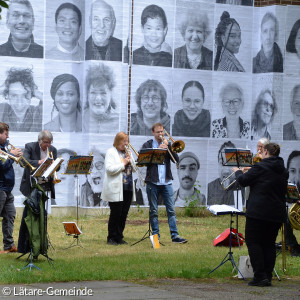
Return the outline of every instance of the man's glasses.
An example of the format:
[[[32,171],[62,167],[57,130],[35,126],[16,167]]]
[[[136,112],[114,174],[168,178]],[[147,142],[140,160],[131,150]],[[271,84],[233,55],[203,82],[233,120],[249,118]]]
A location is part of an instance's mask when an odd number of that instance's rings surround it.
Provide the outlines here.
[[[148,95],[145,95],[141,97],[141,99],[144,103],[148,103],[150,99],[151,99],[153,103],[158,103],[161,99],[161,98],[157,96],[153,96],[149,97]]]
[[[11,16],[13,19],[17,19],[17,20],[22,16],[24,20],[28,20],[32,18],[32,14],[28,13],[24,13],[14,12],[11,14]]]
[[[241,101],[241,99],[237,98],[233,98],[235,99],[223,99],[222,102],[225,106],[229,106],[232,105],[236,107],[240,105]]]

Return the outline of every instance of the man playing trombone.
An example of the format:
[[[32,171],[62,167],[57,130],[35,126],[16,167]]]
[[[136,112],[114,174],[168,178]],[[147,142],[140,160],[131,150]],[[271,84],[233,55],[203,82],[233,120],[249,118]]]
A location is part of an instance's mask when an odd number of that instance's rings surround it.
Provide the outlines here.
[[[6,155],[9,135],[9,127],[6,123],[0,122],[0,146],[1,150],[0,163],[0,214],[3,218],[2,223],[3,243],[4,251],[0,251],[1,255],[3,253],[17,252],[17,248],[14,244],[13,236],[14,218],[15,220],[16,210],[14,204],[14,197],[11,192],[14,186],[15,180],[15,176],[13,167],[14,157],[19,157],[23,155],[20,148],[14,148],[9,151],[8,155]]]
[[[149,140],[143,144],[142,148],[152,148],[169,149],[165,157],[164,165],[151,164],[147,166],[146,184],[147,184],[146,188],[150,209],[150,221],[153,235],[158,234],[159,236],[158,209],[157,201],[160,193],[163,197],[168,217],[168,222],[171,234],[172,242],[175,243],[186,243],[187,240],[179,236],[176,221],[176,215],[174,205],[172,182],[173,179],[171,171],[170,162],[178,163],[179,159],[177,154],[171,150],[171,146],[164,137],[164,126],[160,123],[155,123],[152,127],[152,133],[154,137],[153,139]]]
[[[25,149],[23,155],[28,162],[34,167],[39,167],[46,159],[50,152],[54,160],[57,158],[57,150],[52,144],[53,140],[53,136],[51,132],[47,130],[44,130],[39,133],[37,142],[32,142],[25,144]],[[21,183],[20,188],[21,193],[26,197],[30,196],[32,184],[30,176],[32,171],[28,168],[25,168],[24,171]],[[50,181],[42,185],[45,191],[51,191],[51,204],[55,204],[55,196],[54,185],[50,177]]]

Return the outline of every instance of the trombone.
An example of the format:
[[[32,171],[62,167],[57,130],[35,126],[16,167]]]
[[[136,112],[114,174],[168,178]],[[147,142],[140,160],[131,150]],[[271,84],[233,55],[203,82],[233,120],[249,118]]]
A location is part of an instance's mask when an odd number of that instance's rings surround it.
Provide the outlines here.
[[[176,153],[179,153],[183,151],[185,147],[185,143],[181,140],[179,140],[175,141],[168,132],[164,129],[164,134],[168,136],[168,137],[167,141],[171,140],[172,142],[171,146],[171,150]],[[179,165],[175,159],[168,146],[167,147],[167,151],[168,151],[171,158],[176,165],[177,169],[179,169]],[[163,143],[164,136],[160,136],[160,137]]]
[[[142,174],[138,168],[138,167],[135,162],[131,154],[130,153],[130,148],[132,149],[134,153],[138,156],[139,155],[138,153],[133,146],[129,143],[127,144],[129,145],[125,145],[125,152],[129,155],[130,159],[130,162],[133,169],[137,174],[140,180],[143,184],[145,187],[145,180],[142,175]]]

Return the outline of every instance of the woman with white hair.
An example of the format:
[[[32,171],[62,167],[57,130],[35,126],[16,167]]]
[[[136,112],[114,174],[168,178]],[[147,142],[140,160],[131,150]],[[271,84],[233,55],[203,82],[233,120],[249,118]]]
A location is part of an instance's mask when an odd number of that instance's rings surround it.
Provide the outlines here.
[[[206,42],[207,37],[210,33],[209,26],[209,22],[207,14],[199,12],[201,10],[192,9],[194,10],[189,10],[182,14],[182,18],[180,23],[178,27],[184,41],[185,45],[175,49],[174,56],[174,67],[177,68],[193,69],[212,70],[212,51],[202,45]]]
[[[250,128],[250,123],[241,119],[240,115],[243,109],[244,103],[243,91],[239,85],[234,83],[230,83],[222,87],[220,94],[222,108],[225,115],[224,118],[217,119],[212,122],[212,137],[217,138],[249,138]]]

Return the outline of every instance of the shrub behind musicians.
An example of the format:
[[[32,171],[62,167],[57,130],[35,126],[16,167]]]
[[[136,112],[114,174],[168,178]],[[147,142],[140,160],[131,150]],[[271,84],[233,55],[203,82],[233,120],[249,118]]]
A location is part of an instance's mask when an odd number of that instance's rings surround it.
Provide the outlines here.
[[[254,165],[245,173],[236,167],[232,169],[235,173],[236,178],[240,185],[245,186],[250,186],[250,194],[247,202],[246,219],[245,237],[251,262],[254,272],[254,279],[247,284],[253,286],[270,286],[274,267],[276,259],[275,241],[282,223],[286,221],[285,197],[287,186],[288,173],[285,168],[283,159],[279,157],[280,151],[279,145],[275,143],[269,143],[261,150],[262,161]]]
[[[101,196],[103,200],[109,202],[110,214],[108,225],[108,229],[107,244],[112,245],[128,244],[123,238],[123,234],[127,217],[130,207],[132,201],[135,201],[135,192],[134,183],[132,177],[132,167],[130,162],[132,158],[130,151],[127,151],[126,148],[129,142],[128,135],[122,131],[116,134],[113,145],[109,150],[108,148],[105,158],[105,174]]]
[[[165,157],[164,165],[151,164],[147,166],[147,174],[145,180],[147,184],[146,188],[150,209],[150,221],[153,235],[158,234],[159,236],[158,209],[158,196],[161,194],[163,198],[167,213],[172,242],[175,243],[186,243],[187,240],[179,236],[177,228],[173,194],[172,179],[173,179],[170,165],[171,161],[175,163],[168,152]],[[142,148],[154,148],[169,149],[177,163],[179,159],[177,154],[171,151],[170,145],[166,139],[164,139],[164,126],[160,123],[155,123],[152,127],[152,133],[154,138],[143,144]]]

